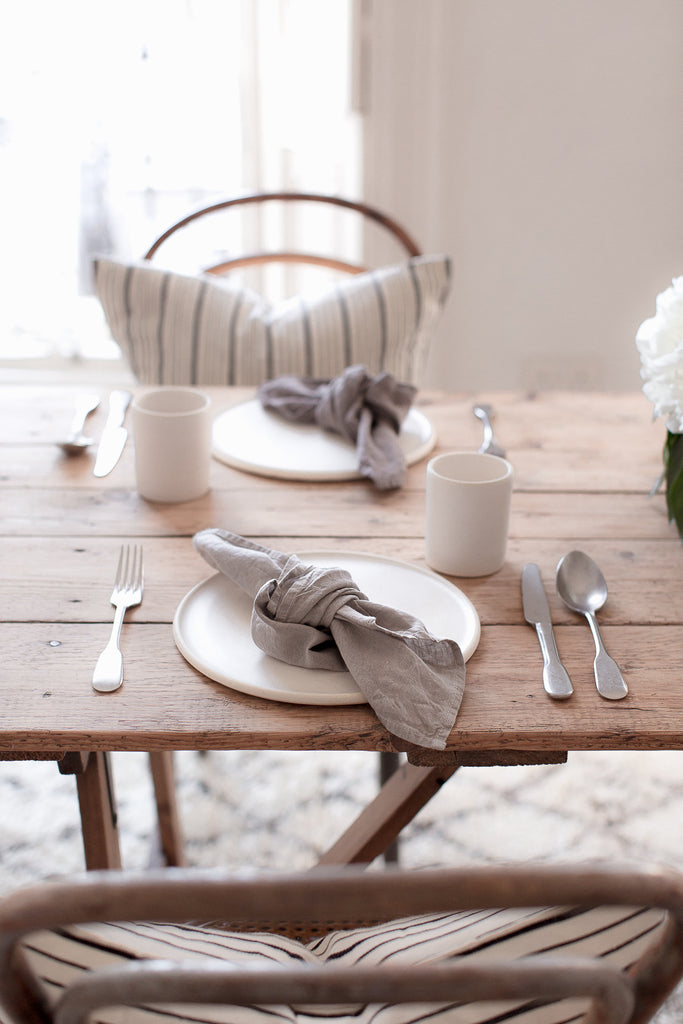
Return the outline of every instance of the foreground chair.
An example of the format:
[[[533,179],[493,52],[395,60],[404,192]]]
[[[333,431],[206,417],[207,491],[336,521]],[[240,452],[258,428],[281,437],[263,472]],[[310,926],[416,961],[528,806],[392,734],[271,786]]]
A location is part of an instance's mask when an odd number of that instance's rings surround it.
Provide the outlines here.
[[[15,1024],[78,1024],[87,1020],[125,1024],[197,1022],[272,1024],[277,1020],[308,1021],[318,1016],[336,1020],[409,1024],[429,1018],[442,1024],[481,1024],[485,1022],[631,1024],[648,1021],[683,975],[683,876],[669,870],[508,866],[449,870],[361,872],[355,869],[315,870],[304,874],[234,875],[173,869],[151,874],[94,873],[74,879],[46,883],[14,893],[0,902],[0,998],[5,1012]]]

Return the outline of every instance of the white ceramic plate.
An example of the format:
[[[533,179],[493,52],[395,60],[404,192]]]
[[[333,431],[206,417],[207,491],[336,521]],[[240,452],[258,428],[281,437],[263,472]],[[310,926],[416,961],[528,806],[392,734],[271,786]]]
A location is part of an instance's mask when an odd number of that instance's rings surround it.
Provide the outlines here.
[[[173,626],[174,639],[179,650],[189,663],[211,679],[241,692],[290,703],[333,705],[366,703],[349,673],[307,669],[289,665],[264,654],[252,641],[250,631],[252,600],[220,572],[198,584],[183,598],[176,611]],[[480,625],[478,614],[469,599],[454,585],[430,570],[388,558],[360,553],[304,552],[299,555],[304,561],[326,567],[337,566],[347,570],[364,593],[373,601],[390,605],[412,613],[437,637],[455,639],[468,660],[479,643]]]
[[[292,423],[263,407],[259,399],[253,399],[229,408],[215,419],[213,426],[213,454],[219,460],[236,468],[259,475],[296,480],[336,481],[359,478],[356,449],[349,441],[316,425]],[[423,458],[432,450],[436,441],[434,429],[428,419],[419,410],[412,408],[408,413],[400,430],[399,439],[407,464],[411,465]]]

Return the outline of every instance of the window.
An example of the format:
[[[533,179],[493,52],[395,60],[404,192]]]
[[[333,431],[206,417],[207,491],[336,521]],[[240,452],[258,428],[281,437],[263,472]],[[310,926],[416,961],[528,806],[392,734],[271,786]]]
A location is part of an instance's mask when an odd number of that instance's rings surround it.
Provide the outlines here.
[[[350,104],[350,0],[185,0],[118,0],[93,4],[91,0],[27,0],[14,8],[11,25],[0,41],[0,271],[4,285],[0,314],[0,358],[5,366],[118,356],[91,288],[91,260],[98,252],[137,259],[167,225],[207,200],[259,189],[288,188],[359,194],[358,126]]]

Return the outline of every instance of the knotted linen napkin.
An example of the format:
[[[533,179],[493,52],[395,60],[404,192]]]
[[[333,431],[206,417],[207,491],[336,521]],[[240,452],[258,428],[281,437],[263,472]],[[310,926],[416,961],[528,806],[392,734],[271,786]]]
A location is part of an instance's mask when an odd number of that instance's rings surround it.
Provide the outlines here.
[[[413,385],[398,382],[386,371],[371,377],[364,366],[354,365],[346,369],[340,376],[328,380],[286,375],[263,383],[257,392],[263,406],[291,422],[314,423],[355,443],[358,457],[358,469],[361,476],[370,478],[379,490],[395,489],[403,485],[406,469],[405,459],[398,438],[400,428],[418,390]]]
[[[305,564],[296,556],[274,551],[224,529],[206,529],[194,535],[194,547],[210,565],[222,573],[254,599],[251,624],[252,641],[264,652],[287,663],[313,669],[348,670],[384,726],[394,735],[417,745],[443,750],[462,701],[466,665],[459,645],[452,639],[436,639],[413,615],[370,601],[357,587],[348,571],[338,568],[323,568]]]

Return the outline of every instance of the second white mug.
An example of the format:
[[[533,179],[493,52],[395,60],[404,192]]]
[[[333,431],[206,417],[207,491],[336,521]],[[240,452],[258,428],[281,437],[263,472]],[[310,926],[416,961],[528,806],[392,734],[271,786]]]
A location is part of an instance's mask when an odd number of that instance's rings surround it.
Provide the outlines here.
[[[512,466],[507,460],[493,455],[474,452],[449,452],[436,456],[429,461],[426,472],[425,557],[429,567],[446,574],[467,577],[489,575],[502,567],[506,551],[513,476]]]
[[[135,398],[132,404],[133,427],[137,489],[141,496],[147,500],[168,503],[188,501],[202,496],[209,490],[211,450],[211,404],[208,395],[194,388],[174,387],[161,387],[146,392]]]

